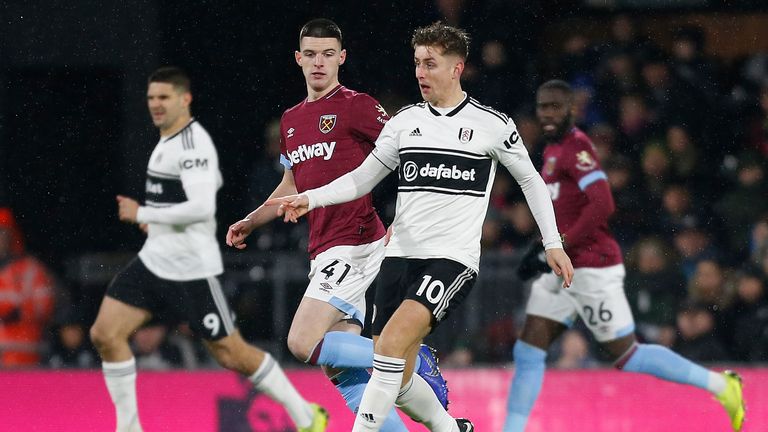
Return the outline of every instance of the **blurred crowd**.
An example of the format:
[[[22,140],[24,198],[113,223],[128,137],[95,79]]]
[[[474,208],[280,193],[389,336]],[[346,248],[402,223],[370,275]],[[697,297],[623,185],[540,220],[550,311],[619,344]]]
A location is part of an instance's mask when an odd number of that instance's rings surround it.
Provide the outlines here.
[[[768,362],[768,209],[766,174],[768,158],[768,53],[757,53],[730,63],[708,55],[705,29],[692,26],[676,28],[671,46],[663,48],[647,37],[630,16],[615,16],[606,40],[593,40],[574,29],[552,52],[540,53],[515,45],[512,36],[504,38],[492,29],[476,34],[463,85],[471,96],[512,116],[536,164],[540,164],[542,146],[533,107],[536,85],[550,78],[567,80],[576,89],[576,123],[592,138],[618,205],[610,224],[625,253],[627,269],[626,292],[633,310],[640,339],[670,347],[697,362]],[[24,250],[23,236],[8,209],[0,210],[0,367],[95,367],[99,363],[87,338],[88,318],[71,302],[58,279]],[[518,254],[539,234],[516,183],[501,169],[494,186],[482,239],[484,253]],[[140,368],[205,367],[211,363],[190,341],[188,328],[151,325],[139,331],[132,340]],[[523,303],[507,316],[501,316],[443,354],[446,364],[461,366],[481,362],[509,362]],[[254,163],[247,193],[254,208],[267,197],[283,175],[279,159],[279,123],[277,119],[267,126],[261,146],[263,153]],[[599,365],[601,354],[578,325],[554,348],[553,364],[567,369]],[[276,223],[254,235],[249,248],[266,251],[293,251],[306,247],[307,225]],[[374,193],[384,221],[390,221],[394,211],[393,177]],[[381,98],[390,113],[409,101],[392,94]],[[461,25],[462,18],[443,14],[443,18]]]

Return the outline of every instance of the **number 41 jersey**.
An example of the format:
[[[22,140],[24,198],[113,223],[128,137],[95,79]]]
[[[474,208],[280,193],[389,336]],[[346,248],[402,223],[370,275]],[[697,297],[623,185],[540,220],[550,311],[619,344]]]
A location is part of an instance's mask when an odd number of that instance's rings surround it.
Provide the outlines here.
[[[391,170],[399,169],[399,180],[396,215],[393,224],[393,236],[387,247],[387,256],[414,258],[449,258],[478,271],[481,233],[498,162],[506,167],[523,189],[542,232],[545,244],[560,244],[550,200],[544,184],[532,163],[513,122],[507,116],[481,104],[467,96],[458,106],[448,109],[436,108],[425,102],[405,107],[385,125],[372,153],[381,163]],[[540,217],[549,211],[550,217]]]

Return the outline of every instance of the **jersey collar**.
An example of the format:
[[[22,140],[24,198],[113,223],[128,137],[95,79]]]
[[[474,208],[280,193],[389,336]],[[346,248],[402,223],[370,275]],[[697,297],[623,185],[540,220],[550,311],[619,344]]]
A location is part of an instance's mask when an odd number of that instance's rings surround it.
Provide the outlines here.
[[[470,97],[464,92],[464,98],[461,103],[445,115],[445,116],[449,117],[453,116],[463,109],[470,101]],[[443,115],[428,102],[426,104],[432,114],[436,116],[441,116]]]
[[[193,117],[191,117],[190,120],[184,127],[174,134],[168,137],[163,139],[163,142],[166,142],[172,139],[177,136],[185,130],[190,127],[190,125],[194,123],[197,120]]]

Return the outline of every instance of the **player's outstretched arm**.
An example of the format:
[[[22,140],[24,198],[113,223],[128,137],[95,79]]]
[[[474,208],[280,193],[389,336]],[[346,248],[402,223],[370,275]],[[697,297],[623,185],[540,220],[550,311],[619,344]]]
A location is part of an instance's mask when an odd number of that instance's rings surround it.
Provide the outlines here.
[[[276,207],[276,212],[278,216],[283,216],[284,222],[289,222],[297,223],[299,218],[309,212],[309,200],[306,194],[297,194],[286,196],[268,199],[263,206]]]
[[[568,256],[562,248],[552,248],[546,250],[547,263],[557,275],[562,277],[564,281],[562,285],[566,288],[571,285],[574,272],[573,266]]]
[[[285,221],[296,222],[298,218],[318,207],[323,207],[340,204],[358,199],[371,191],[373,187],[388,175],[390,171],[372,152],[362,163],[359,167],[324,186],[314,189],[307,190],[300,194],[271,199],[264,203],[268,206],[277,206],[278,215],[282,215]]]
[[[226,244],[237,249],[242,249],[246,248],[245,239],[257,228],[270,222],[280,216],[274,207],[270,207],[261,205],[241,220],[236,222],[229,227],[226,237]],[[269,198],[279,197],[298,193],[296,190],[295,180],[291,170],[286,169],[281,181],[272,193]]]

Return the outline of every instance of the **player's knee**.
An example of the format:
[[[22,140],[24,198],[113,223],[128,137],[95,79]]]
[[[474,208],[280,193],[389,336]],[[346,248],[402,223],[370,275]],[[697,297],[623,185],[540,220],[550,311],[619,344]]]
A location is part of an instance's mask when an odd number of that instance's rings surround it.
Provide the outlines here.
[[[298,361],[306,362],[312,354],[312,350],[315,344],[312,343],[305,338],[299,335],[293,333],[289,333],[287,340],[288,349]]]
[[[89,332],[90,339],[96,349],[100,352],[107,350],[110,346],[114,344],[118,337],[117,333],[109,329],[109,327],[102,324],[97,321],[90,329]]]
[[[220,366],[229,370],[240,370],[241,368],[238,354],[236,349],[228,344],[212,342],[214,343],[209,343],[209,347],[211,354]]]
[[[397,336],[399,335],[381,335],[378,340],[375,347],[375,352],[382,355],[392,357],[400,358],[404,357],[408,348],[406,345],[409,343],[404,339]]]

